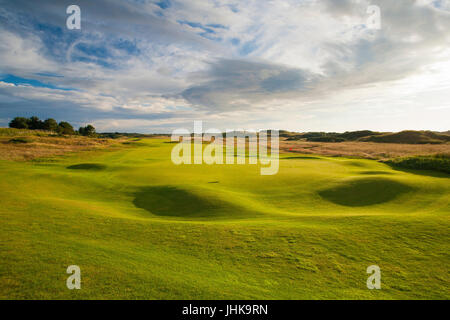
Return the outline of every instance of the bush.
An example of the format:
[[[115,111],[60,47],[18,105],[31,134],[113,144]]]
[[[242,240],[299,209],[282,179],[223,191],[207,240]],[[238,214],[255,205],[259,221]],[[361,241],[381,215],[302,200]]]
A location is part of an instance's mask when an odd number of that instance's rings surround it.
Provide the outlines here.
[[[84,136],[94,136],[96,134],[96,130],[95,129],[92,125],[88,124],[88,125],[84,127],[80,127],[78,131],[79,133],[80,134]]]
[[[42,122],[37,116],[33,116],[29,118],[21,117],[16,117],[9,123],[9,127],[12,128],[21,129],[38,130],[55,131],[61,134],[75,134],[73,127],[67,122],[62,122],[58,125],[55,119],[49,118]],[[96,131],[93,127],[90,130],[94,129],[94,133]]]
[[[43,122],[43,129],[49,131],[55,131],[55,133],[58,129],[58,124],[56,120],[51,118],[47,119]]]
[[[20,143],[28,143],[32,142],[32,140],[24,137],[17,137],[19,138],[14,138],[9,140],[8,142],[11,143],[19,144]]]
[[[9,123],[9,127],[11,128],[24,129],[28,129],[28,127],[29,119],[22,117],[16,117]]]
[[[63,121],[61,121],[58,126],[57,131],[60,134],[68,135],[72,135],[75,134],[75,131],[70,123]]]
[[[33,116],[29,119],[28,120],[28,128],[32,130],[39,130],[43,129],[43,123],[38,117],[34,116]]]

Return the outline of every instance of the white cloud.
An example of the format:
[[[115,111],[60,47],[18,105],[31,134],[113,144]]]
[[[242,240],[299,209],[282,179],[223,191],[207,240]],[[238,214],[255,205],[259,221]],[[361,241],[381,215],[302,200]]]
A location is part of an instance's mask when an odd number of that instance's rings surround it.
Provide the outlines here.
[[[53,31],[35,27],[38,23],[52,25],[64,20],[65,14],[60,5],[50,1],[41,1],[39,9],[29,2],[6,3],[0,14],[12,21],[8,25],[0,24],[0,69],[2,74],[11,74],[75,90],[64,90],[0,83],[1,95],[12,101],[39,101],[64,104],[68,102],[79,107],[105,113],[101,124],[106,131],[110,118],[122,127],[137,121],[139,128],[169,126],[175,121],[202,119],[220,127],[237,125],[282,126],[300,130],[305,119],[318,130],[346,130],[356,125],[341,119],[341,124],[335,125],[336,113],[343,111],[362,127],[370,127],[374,118],[393,116],[392,110],[409,113],[409,119],[427,119],[426,127],[446,129],[441,121],[448,98],[450,79],[446,63],[450,58],[450,1],[411,0],[385,1],[350,0],[256,1],[172,1],[170,7],[164,10],[150,2],[98,2],[97,7],[88,1],[79,2],[84,16],[81,34],[76,35],[62,29],[60,36],[49,37]],[[366,25],[368,4],[376,4],[381,8],[382,30],[372,30]],[[21,21],[32,9],[34,14],[28,25]],[[108,112],[124,115],[122,120],[107,116]],[[421,110],[436,110],[424,118]],[[6,110],[1,116],[14,114],[14,110]],[[159,116],[154,119],[139,119],[152,115]],[[379,121],[373,129],[384,125]]]

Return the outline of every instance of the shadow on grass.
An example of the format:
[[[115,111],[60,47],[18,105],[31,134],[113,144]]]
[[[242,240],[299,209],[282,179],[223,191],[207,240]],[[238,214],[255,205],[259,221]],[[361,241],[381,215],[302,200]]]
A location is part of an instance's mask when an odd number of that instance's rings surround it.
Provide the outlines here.
[[[136,146],[143,147],[141,146],[146,146],[148,145],[142,142],[130,141],[125,141],[127,142],[122,142],[122,145],[127,145]]]
[[[344,160],[346,161],[342,161],[339,163],[345,166],[355,167],[362,168],[368,167],[368,164],[364,162],[351,160]]]
[[[25,137],[19,137],[11,139],[7,142],[9,143],[18,144],[24,144],[33,142],[33,140],[29,138]]]
[[[103,170],[107,168],[107,166],[103,164],[93,163],[81,163],[83,164],[79,164],[68,166],[67,169],[76,170],[84,170],[99,171]]]
[[[217,199],[213,197],[203,196],[198,195],[192,192],[171,186],[153,186],[141,188],[135,195],[133,203],[136,207],[141,208],[155,215],[173,217],[182,217],[186,218],[193,217],[210,217],[222,215],[227,211],[234,208],[233,205]]]
[[[418,169],[414,169],[404,168],[394,164],[388,163],[384,163],[389,166],[393,169],[397,171],[419,175],[423,176],[427,176],[439,178],[450,178],[450,174],[443,172],[431,170]]]
[[[311,156],[292,156],[290,157],[284,157],[279,159],[282,160],[303,160],[325,160],[322,158]]]
[[[366,175],[390,175],[394,174],[394,173],[386,171],[362,171],[364,172],[359,172],[359,174]]]
[[[384,203],[392,200],[402,194],[412,191],[412,187],[400,183],[389,179],[381,178],[365,178],[345,182],[331,188],[320,191],[317,193],[324,199],[339,205],[352,207],[369,206]]]

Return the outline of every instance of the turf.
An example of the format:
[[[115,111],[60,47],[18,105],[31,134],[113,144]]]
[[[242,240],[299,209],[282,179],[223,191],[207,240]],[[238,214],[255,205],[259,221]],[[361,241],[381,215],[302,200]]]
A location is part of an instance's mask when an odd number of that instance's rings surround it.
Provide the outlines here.
[[[170,160],[171,144],[162,139],[143,139],[120,147],[90,151],[27,162],[0,161],[0,299],[57,299],[449,299],[450,181],[448,173],[429,174],[425,171],[399,171],[376,161],[331,157],[281,154],[279,174],[261,177],[259,165],[174,165]],[[66,267],[77,264],[81,269],[81,290],[67,290],[66,285]],[[372,264],[380,265],[382,290],[368,290],[366,268]]]

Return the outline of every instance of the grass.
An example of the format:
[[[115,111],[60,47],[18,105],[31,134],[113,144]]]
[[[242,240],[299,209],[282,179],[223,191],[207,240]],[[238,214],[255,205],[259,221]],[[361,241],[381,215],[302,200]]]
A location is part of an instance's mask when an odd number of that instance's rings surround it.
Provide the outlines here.
[[[174,165],[170,160],[172,145],[165,139],[143,139],[137,143],[62,155],[36,161],[20,161],[0,160],[0,299],[363,299],[449,299],[450,181],[447,174],[427,175],[395,170],[386,164],[371,160],[305,155],[282,151],[279,174],[261,177],[259,165]],[[74,264],[81,267],[82,290],[68,290],[65,284],[67,267]],[[366,289],[366,267],[379,264],[382,274],[382,290]]]
[[[33,140],[27,137],[16,137],[18,138],[13,138],[8,141],[10,143],[29,143],[33,142]]]
[[[7,160],[16,160],[25,161],[58,155],[62,155],[66,153],[105,148],[111,145],[120,143],[124,138],[119,138],[115,140],[102,138],[88,138],[81,136],[63,136],[52,133],[48,131],[31,130],[7,128],[0,128],[0,159]]]
[[[425,156],[420,156],[401,158],[386,161],[386,163],[391,165],[394,167],[410,169],[427,170],[432,170],[444,172],[450,174],[450,154],[435,154],[437,155]]]
[[[371,177],[369,178],[358,178],[339,183],[331,188],[320,191],[319,193],[324,199],[343,206],[352,207],[361,207],[384,203],[390,201],[403,194],[412,191],[413,188],[405,184],[400,183],[390,178]],[[367,172],[362,173],[367,175]],[[372,171],[369,175],[374,173]],[[355,196],[356,193],[359,196]]]
[[[80,164],[77,164],[68,166],[67,169],[78,170],[103,170],[107,168],[107,166],[103,164],[93,163],[84,163]]]
[[[0,128],[0,137],[22,136],[52,136],[56,135],[55,133],[47,131],[41,130],[30,130],[26,129],[6,128]]]
[[[375,132],[367,130],[363,130],[361,131],[357,131],[341,133],[331,132],[313,132],[299,133],[284,131],[280,131],[280,137],[286,138],[289,141],[296,141],[300,140],[312,142],[334,142],[355,141],[368,142],[385,143],[408,144],[444,144],[450,142],[450,135],[446,132],[421,131],[407,130],[395,133],[389,132]]]
[[[421,155],[432,155],[437,154],[450,153],[450,144],[412,144],[390,143],[372,142],[350,141],[335,143],[296,141],[290,141],[284,138],[280,143],[280,150],[284,152],[288,152],[310,154],[317,154],[327,156],[354,157],[370,159],[388,159],[400,157],[407,157]]]

